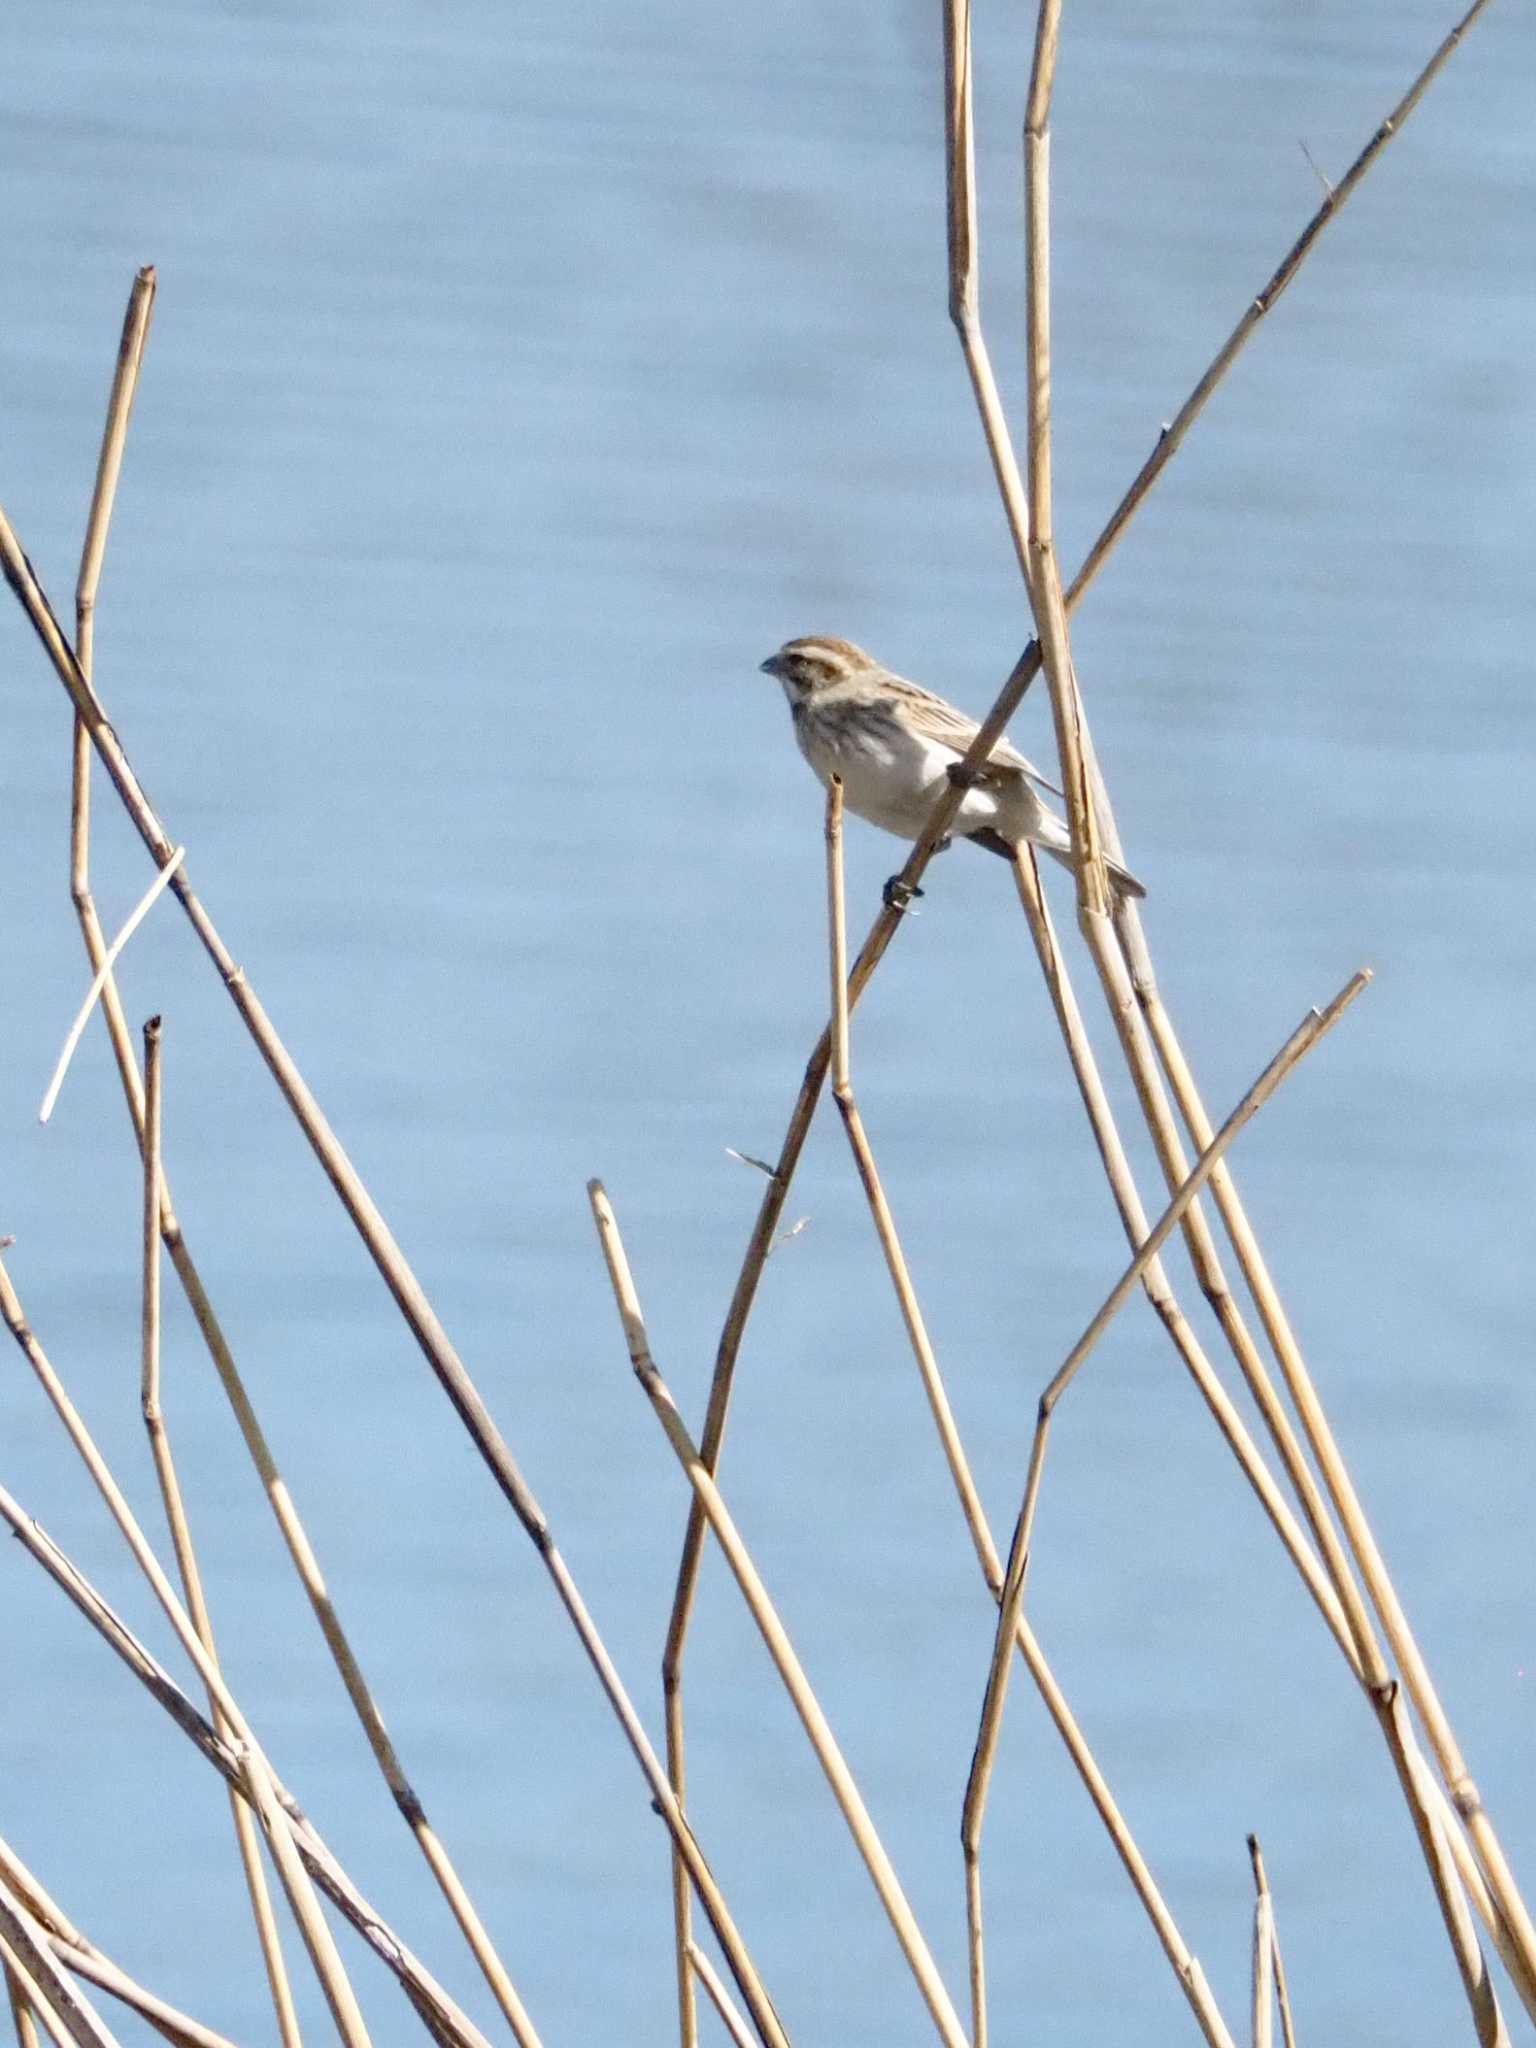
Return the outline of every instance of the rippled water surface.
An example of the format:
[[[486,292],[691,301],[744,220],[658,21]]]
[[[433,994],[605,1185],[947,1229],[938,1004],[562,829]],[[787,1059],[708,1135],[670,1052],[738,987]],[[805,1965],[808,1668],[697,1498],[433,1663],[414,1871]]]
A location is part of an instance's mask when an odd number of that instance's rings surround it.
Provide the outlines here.
[[[582,1189],[601,1173],[623,1218],[660,1365],[694,1421],[761,1183],[724,1148],[772,1156],[824,1009],[820,807],[760,658],[793,631],[840,631],[980,711],[1027,635],[1027,615],[945,306],[936,7],[291,6],[146,3],[33,12],[0,79],[7,232],[0,370],[0,494],[61,613],[68,607],[113,345],[133,267],[155,261],[162,284],[98,618],[101,694],[196,883],[401,1238],[538,1494],[650,1728],[686,1488],[626,1363]],[[1169,1001],[1219,1114],[1304,1012],[1367,961],[1377,985],[1241,1142],[1238,1177],[1471,1763],[1521,1871],[1534,1873],[1532,1086],[1536,191],[1530,16],[1499,0],[1265,325],[1081,610],[1075,652]],[[130,1015],[166,1014],[167,1146],[181,1215],[393,1732],[549,2043],[666,2040],[673,2025],[662,1833],[543,1574],[406,1334],[174,906],[160,905],[124,964]],[[1118,1324],[1061,1412],[1030,1593],[1041,1641],[1234,2028],[1247,1996],[1247,1829],[1265,1841],[1303,2038],[1441,2043],[1467,2024],[1428,1888],[1372,1722],[1166,1342],[1139,1303]],[[1183,5],[1068,10],[1054,138],[1058,536],[1074,562],[1235,318],[1445,28],[1427,0],[1350,9]],[[958,1815],[991,1633],[986,1603],[838,1130],[818,1121],[743,1353],[726,1488],[958,1997],[965,1981]],[[1124,1251],[1003,870],[960,849],[942,862],[858,1018],[863,1103],[988,1512],[1003,1529],[1016,1508],[1038,1392],[1118,1272]],[[105,1042],[92,1030],[46,1132],[33,1114],[84,978],[67,892],[64,699],[8,601],[0,610],[0,1223],[29,1313],[148,1518],[154,1494],[137,1414],[136,1171]],[[0,1828],[98,1943],[239,2041],[272,2038],[219,1802],[204,1768],[13,1545],[6,1546]],[[690,1661],[695,1822],[795,2040],[860,2048],[933,2036],[735,1591],[710,1558]],[[361,1885],[492,2024],[325,1663],[181,1301],[168,1305],[165,1391],[232,1680],[282,1770]],[[1072,2044],[1193,2038],[1181,1997],[1032,1689],[1014,1689],[986,1855],[997,2037]],[[1023,386],[1017,138],[1029,32],[1021,9],[978,28],[984,308],[1007,396]],[[168,1657],[168,1642],[17,1357],[0,1394],[0,1475]],[[145,887],[148,863],[102,790],[95,879],[110,924]],[[862,826],[849,839],[852,922],[862,931],[897,851]],[[378,2042],[416,2038],[389,1980],[357,1951],[357,1984]],[[1015,722],[1027,752],[1052,744],[1039,694]]]

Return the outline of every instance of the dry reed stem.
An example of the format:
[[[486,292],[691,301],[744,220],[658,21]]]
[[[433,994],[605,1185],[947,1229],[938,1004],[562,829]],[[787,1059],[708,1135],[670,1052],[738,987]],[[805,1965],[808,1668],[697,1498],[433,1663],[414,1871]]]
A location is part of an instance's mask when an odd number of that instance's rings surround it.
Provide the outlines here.
[[[1308,1519],[1344,1611],[1353,1648],[1346,1656],[1377,1717],[1410,1807],[1429,1873],[1475,2014],[1483,2012],[1483,1960],[1464,1939],[1456,1899],[1444,1889],[1444,1863],[1434,1821],[1403,1753],[1404,1734],[1388,1707],[1396,1685],[1386,1667],[1342,1545],[1310,1467],[1306,1464],[1256,1347],[1222,1273],[1208,1226],[1198,1205],[1192,1205],[1183,1227],[1198,1277],[1269,1428]],[[1081,921],[1136,1088],[1139,1101],[1170,1189],[1176,1189],[1189,1172],[1144,1021],[1145,982],[1141,1007],[1121,950],[1113,943],[1104,920],[1085,916]],[[1514,1982],[1523,2001],[1536,2017],[1531,1980],[1518,1939],[1507,1925],[1489,1924],[1502,1954],[1515,1954]],[[1231,1198],[1232,1182],[1224,1165],[1210,1176],[1213,1196]],[[1246,1273],[1258,1249],[1251,1237],[1240,1247]],[[1126,909],[1121,926],[1136,923],[1134,910]],[[1199,1129],[1208,1142],[1211,1127],[1205,1119]]]
[[[42,2026],[49,2042],[56,2048],[72,2048],[71,2038],[47,2003],[35,1980],[29,1975],[20,1959],[0,1937],[0,1968],[4,1969],[8,1982],[15,1981],[21,2002],[21,2009],[30,2022],[33,2018]],[[35,2042],[37,2038],[34,2028],[31,2038]]]
[[[950,262],[949,303],[976,394],[1001,492],[1023,501],[1011,446],[995,432],[1002,415],[984,349],[977,307],[976,216],[971,116],[971,54],[968,0],[946,0],[946,157]],[[810,1055],[775,1167],[752,1228],[719,1340],[700,1449],[710,1470],[716,1470],[727,1426],[732,1382],[748,1319],[826,1075],[829,1043],[824,1033]],[[1148,492],[1258,324],[1251,308],[1207,369],[1112,514],[1066,591],[1064,602],[1070,617]],[[1266,310],[1292,280],[1330,221],[1399,129],[1486,0],[1478,0],[1439,48],[1324,206],[1318,210],[1254,304]],[[1032,641],[1019,657],[976,735],[953,787],[943,793],[901,873],[902,885],[914,890],[962,802],[964,776],[984,762],[1041,666],[1040,648]],[[685,1774],[681,1675],[706,1526],[697,1500],[690,1506],[664,1656],[663,1679],[669,1770],[680,1797]],[[896,933],[902,913],[888,905],[872,924],[853,969],[849,1001],[855,1004]]]
[[[1184,1231],[1200,1281],[1252,1391],[1259,1400],[1311,1524],[1345,1614],[1355,1653],[1351,1660],[1389,1745],[1482,2041],[1495,2039],[1496,2007],[1491,2007],[1485,1965],[1467,1926],[1460,1889],[1447,1883],[1447,1847],[1407,1763],[1403,1731],[1395,1719],[1396,1683],[1387,1671],[1356,1584],[1309,1468],[1298,1458],[1288,1420],[1277,1434],[1278,1404],[1262,1361],[1224,1279],[1200,1208],[1192,1203],[1184,1219]],[[1101,917],[1080,913],[1080,919],[1137,1092],[1138,1098],[1170,1189],[1179,1187],[1189,1171],[1123,955]]]
[[[849,1079],[835,1094],[947,1464],[985,1581],[995,1601],[1002,1596],[1003,1570],[958,1431],[891,1213]],[[1195,1960],[1185,1943],[1085,1741],[1072,1718],[1039,1645],[1022,1617],[1016,1617],[1015,1630],[1021,1653],[1148,1916],[1206,2037],[1212,2044],[1228,2041],[1228,2032]],[[970,1992],[976,2048],[984,2048],[987,2030],[979,1858],[974,1837],[964,1839]],[[834,988],[843,981],[845,934],[834,910],[842,894],[840,814],[829,793],[827,843],[830,944]],[[846,1017],[838,1018],[839,1002],[834,999],[833,1035],[846,1037]]]
[[[288,1840],[287,1824],[275,1806],[266,1807],[262,1794],[269,1772],[256,1740],[214,1660],[208,1654],[100,1452],[26,1318],[4,1262],[0,1258],[0,1314],[49,1399],[141,1571],[206,1688],[235,1735],[244,1755],[254,1803],[265,1822],[270,1811],[276,1823],[269,1841],[325,1996],[348,2048],[367,2048],[367,2034],[344,1968],[310,1886],[308,1875]]]
[[[306,1533],[273,1460],[232,1358],[209,1346],[227,1394],[239,1393],[235,1413],[300,1579],[385,1781],[521,2048],[540,2048],[540,2039],[470,1897],[407,1776],[337,1614]],[[152,1270],[158,1295],[158,1248],[169,1226],[161,1205],[168,1194],[158,1142],[159,1032],[146,1027],[144,1159],[146,1304]],[[189,1608],[202,1633],[207,1623],[194,1567],[189,1585]],[[145,1400],[150,1401],[150,1354],[146,1335]],[[236,1812],[249,1827],[248,1808],[237,1800]],[[162,1455],[156,1438],[157,1469]],[[162,1454],[169,1465],[169,1445]],[[213,1655],[211,1637],[204,1640]]]
[[[735,2048],[753,2048],[750,2032],[730,1997],[728,1989],[703,1950],[694,1942],[689,1945],[687,1959],[704,1985],[713,2005]]]
[[[1138,1285],[1217,1164],[1237,1135],[1367,986],[1370,976],[1358,972],[1322,1011],[1311,1010],[1243,1096],[1136,1251],[1130,1263],[1042,1393],[1024,1490],[1013,1535],[964,1809],[962,1839],[976,1852],[979,1846],[1012,1665],[1012,1651],[1022,1606],[1045,1453],[1055,1408],[1112,1319]]]
[[[53,1956],[44,1930],[14,1893],[0,1880],[0,1944],[8,1970],[20,1980],[28,2004],[54,2034],[79,2048],[119,2048],[116,2039],[96,2012],[94,2006]]]
[[[1328,1628],[1348,1660],[1356,1656],[1335,1590],[1175,1298],[1160,1258],[1152,1258],[1141,1277],[1148,1299],[1302,1578]],[[1105,1089],[1045,900],[1032,851],[1023,848],[1014,868],[1018,894],[1116,1208],[1133,1252],[1145,1241],[1150,1226]],[[1289,1421],[1271,1394],[1276,1413],[1272,1426],[1284,1440]],[[1299,1446],[1290,1439],[1286,1464],[1304,1467]]]
[[[1346,1617],[1353,1650],[1348,1659],[1365,1688],[1388,1741],[1413,1817],[1442,1913],[1480,2029],[1484,2029],[1484,1967],[1474,1943],[1469,1946],[1457,1911],[1461,1900],[1444,1889],[1444,1857],[1437,1852],[1435,1825],[1400,1753],[1402,1738],[1385,1708],[1386,1695],[1392,1685],[1334,1527],[1218,1264],[1208,1228],[1197,1205],[1190,1205],[1183,1226],[1197,1275],[1269,1426],[1313,1530]],[[1169,1188],[1175,1191],[1189,1173],[1124,958],[1101,917],[1080,911],[1079,920],[1093,958]],[[1522,1999],[1530,2002],[1523,1970],[1516,1980]],[[1213,1189],[1228,1177],[1219,1169],[1212,1177]],[[1292,1557],[1300,1564],[1301,1553],[1288,1543]],[[1017,863],[1022,888],[1025,865]]]
[[[4,1487],[0,1485],[0,1517],[33,1561],[38,1564],[212,1766],[247,1797],[251,1795],[243,1762],[62,1549]],[[485,2037],[353,1883],[290,1793],[275,1782],[274,1789],[307,1869],[335,1906],[392,1973],[435,2038],[453,2048],[490,2048]]]
[[[1395,1680],[1371,1697],[1420,1845],[1472,2016],[1475,2034],[1482,2048],[1508,2048],[1508,2036],[1452,1856],[1447,1833],[1424,1792],[1413,1732],[1399,1683]]]
[[[404,1772],[326,1588],[317,1561],[276,1465],[181,1233],[163,1168],[158,1174],[158,1227],[231,1405],[298,1574],[391,1794],[417,1841],[521,2048],[540,2048],[538,2036],[464,1886]],[[103,962],[104,947],[89,890],[89,737],[77,716],[76,792],[72,807],[72,885],[86,946],[102,988],[104,1013],[141,1154],[146,1142],[146,1102],[114,981]],[[115,487],[133,386],[122,378],[124,363],[138,360],[128,341],[145,273],[140,274],[130,306],[109,413],[77,593],[77,643],[92,613],[112,501],[100,483],[109,470]],[[250,1808],[232,1793],[250,1894],[283,2040],[297,2048],[298,2030],[269,1899],[254,1848]]]
[[[90,1942],[61,1909],[6,1841],[0,1838],[0,1878],[40,1926],[56,1958],[141,2014],[165,2036],[193,2048],[232,2048],[225,2038],[180,2012],[137,1983]]]
[[[1423,1724],[1453,1806],[1465,1824],[1502,1925],[1492,1929],[1506,1958],[1526,2008],[1536,2019],[1536,1931],[1427,1668],[1351,1480],[1304,1359],[1232,1178],[1225,1170],[1212,1177],[1212,1192],[1324,1483],[1415,1708]],[[1138,985],[1137,995],[1159,1057],[1193,1141],[1198,1145],[1210,1124],[1169,1016],[1154,985]]]
[[[372,2048],[363,2016],[306,1871],[294,1845],[286,1817],[277,1800],[271,1773],[252,1738],[238,1735],[232,1743],[300,1932],[340,2036],[349,2048]]]
[[[236,2048],[229,2038],[189,2017],[140,1985],[97,1952],[76,1949],[56,1937],[51,1942],[53,1953],[73,1971],[130,2008],[176,2048]]]
[[[1280,2014],[1283,2048],[1297,2048],[1287,1984],[1285,1975],[1271,1893],[1260,1845],[1256,1833],[1247,1837],[1257,1897],[1270,1901],[1269,1928],[1269,1948],[1275,2000]]]
[[[828,909],[830,997],[830,1055],[832,1094],[841,1101],[850,1094],[849,1012],[847,982],[846,909],[842,862],[842,835],[844,806],[843,785],[840,776],[832,775],[828,786],[824,815]]]
[[[784,2040],[775,2013],[710,1871],[539,1505],[413,1271],[267,1015],[243,969],[237,965],[183,870],[170,884],[250,1034],[452,1405],[537,1551],[646,1781],[654,1806],[668,1826],[760,2034],[776,2046]],[[93,688],[85,679],[7,518],[0,510],[0,564],[91,736],[93,745],[150,854],[162,867],[172,856],[172,846],[138,780]]]
[[[1107,893],[1096,876],[1097,848],[1088,837],[1096,805],[1090,797],[1085,759],[1093,757],[1072,665],[1065,610],[1051,539],[1048,115],[1059,39],[1060,0],[1041,0],[1024,136],[1029,303],[1028,314],[1031,560],[1030,592],[1051,695],[1065,786],[1070,794],[1081,785],[1081,815],[1074,809],[1072,827],[1077,848],[1077,918],[1098,972],[1171,1192],[1188,1174],[1144,1034],[1138,1034],[1125,968],[1107,926]],[[1227,1290],[1201,1212],[1191,1205],[1184,1233],[1199,1277],[1250,1384],[1268,1386],[1261,1362]],[[1357,1591],[1304,1466],[1293,1456],[1290,1462],[1319,1547],[1328,1561],[1362,1667],[1371,1672],[1374,1646]],[[1101,780],[1092,794],[1112,816]]]
[[[1273,1972],[1273,1913],[1271,1899],[1267,1893],[1261,1892],[1256,1897],[1254,1907],[1251,1968],[1251,2023],[1254,2048],[1272,2048],[1274,1995]]]
[[[157,288],[154,266],[140,268],[131,289],[120,340],[76,587],[77,652],[84,673],[92,674],[95,608],[108,533],[120,475],[127,433]]]
[[[8,2002],[18,2048],[38,2048],[38,2037],[28,1997],[10,1964],[8,1960],[4,1964],[4,1973]]]
[[[107,949],[103,959],[73,1020],[38,1112],[38,1122],[45,1124],[49,1121],[72,1058],[92,1012],[118,957],[163,890],[172,882],[185,857],[185,847],[177,847],[172,852]]]
[[[162,1152],[162,1021],[156,1016],[144,1026],[144,1094],[142,1226],[141,1408],[189,1618],[211,1662],[218,1661],[212,1625],[162,1407],[160,1387],[160,1283]],[[281,2039],[286,2048],[299,2048],[301,2033],[260,1857],[258,1837],[250,1807],[233,1788],[227,1788],[239,1857],[256,1924]],[[209,1713],[221,1735],[231,1740],[235,1732],[210,1691]]]
[[[0,1838],[0,1878],[40,1926],[56,1958],[138,2012],[168,2038],[187,2044],[187,2048],[232,2048],[225,2038],[180,2012],[136,1982],[92,1944],[56,1903],[7,1842]]]
[[[730,1512],[706,1468],[651,1354],[644,1320],[614,1212],[600,1181],[588,1182],[589,1198],[633,1369],[669,1442],[705,1510],[720,1547],[816,1755],[939,2034],[949,2048],[966,2048],[965,2032],[849,1768]]]
[[[1276,1349],[1299,1415],[1384,1626],[1434,1746],[1454,1802],[1467,1820],[1507,1932],[1522,1956],[1522,1995],[1529,1996],[1532,1966],[1536,1964],[1536,1934],[1424,1666],[1326,1424],[1319,1404],[1309,1414],[1310,1381],[1301,1395],[1295,1382],[1306,1374],[1273,1288],[1264,1289],[1269,1278],[1243,1217],[1241,1231],[1233,1230],[1234,1242],[1274,1341],[1277,1327],[1283,1336]],[[1058,660],[1063,681],[1070,677],[1070,655],[1055,624],[1049,546],[1049,380],[1048,335],[1040,337],[1048,214],[1046,203],[1046,117],[1059,21],[1059,0],[1041,0],[1025,139],[1026,190],[1030,246],[1031,470],[1032,552],[1047,572],[1030,580],[1054,706],[1058,705]],[[1348,197],[1431,82],[1487,1],[1478,0],[1442,42],[1407,93],[1320,208],[1259,297],[1255,299],[1127,494],[1073,586],[1078,594],[1114,544],[1136,504],[1170,457],[1221,375],[1299,267],[1322,228]],[[1351,1577],[1341,1570],[1336,1548],[1314,1518],[1314,1532],[1330,1561],[1368,1681],[1379,1687],[1386,1679]],[[1057,709],[1058,741],[1062,749],[1064,781],[1071,796],[1076,786],[1077,756],[1085,738],[1072,678],[1066,717]],[[1088,861],[1079,862],[1079,903],[1088,942],[1103,967],[1103,931],[1087,897]],[[1193,1083],[1181,1055],[1170,1045],[1163,1060],[1172,1080],[1177,1069],[1194,1098]],[[1143,1085],[1144,1061],[1125,1044],[1151,1124],[1155,1112]],[[1184,1110],[1197,1145],[1209,1142],[1209,1126],[1201,1111],[1197,1121]],[[1140,937],[1140,921],[1133,907],[1125,905],[1121,922]],[[1118,1020],[1125,1014],[1106,978],[1106,991]],[[1173,1161],[1164,1160],[1172,1184]],[[1221,1298],[1231,1304],[1222,1281]],[[1232,1194],[1223,1213],[1236,1202]],[[1236,1320],[1235,1305],[1227,1313]]]
[[[1106,913],[1110,898],[1085,758],[1082,707],[1072,660],[1059,565],[1054,546],[1052,455],[1049,148],[1049,117],[1060,31],[1061,0],[1040,0],[1023,134],[1026,223],[1026,344],[1028,387],[1028,528],[1019,528],[1016,507],[1006,504],[1017,547],[1025,539],[1027,563],[1025,572],[1051,704],[1075,864],[1076,891],[1080,915]]]
[[[153,267],[140,269],[129,294],[109,398],[76,585],[76,655],[87,682],[93,674],[95,608],[128,431],[157,287]],[[141,1156],[144,1148],[144,1104],[124,1013],[90,885],[90,775],[92,754],[89,732],[77,713],[72,722],[70,888],[87,954],[100,991],[103,1016],[134,1120]],[[230,1795],[237,1847],[283,2048],[300,2048],[301,2037],[250,1807],[233,1791]],[[202,1593],[192,1600],[188,1602],[196,1620]]]
[[[946,196],[950,318],[956,328],[999,492],[1005,503],[1023,511],[1025,494],[979,315],[979,269],[975,187],[970,0],[944,0],[946,126]],[[1022,572],[1028,577],[1027,530],[1015,522],[1010,526]],[[974,752],[970,765],[978,765],[986,754]]]
[[[850,1084],[834,1091],[946,1461],[986,1583],[995,1600],[1001,1597],[1004,1573],[958,1431],[892,1215]],[[1025,1660],[1185,1993],[1210,2043],[1226,2042],[1230,2038],[1194,1960],[1111,1793],[1055,1682],[1041,1650],[1021,1616],[1015,1616],[1015,1635]],[[963,1830],[968,1934],[968,1975],[976,2048],[984,2048],[987,2035],[984,1948],[978,1840]],[[841,894],[839,809],[829,791],[827,822],[829,901],[835,905]],[[840,923],[831,919],[834,986],[841,978]]]

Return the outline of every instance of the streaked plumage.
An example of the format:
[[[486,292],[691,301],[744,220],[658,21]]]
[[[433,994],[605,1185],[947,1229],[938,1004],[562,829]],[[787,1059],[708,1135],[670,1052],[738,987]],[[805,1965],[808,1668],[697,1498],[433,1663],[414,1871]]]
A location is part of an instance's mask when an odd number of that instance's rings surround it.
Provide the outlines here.
[[[938,696],[890,671],[853,643],[824,635],[791,640],[760,666],[779,679],[789,703],[799,749],[825,787],[834,773],[842,779],[846,805],[865,819],[904,839],[917,838],[948,781],[948,769],[960,761],[979,729],[977,722]],[[1070,836],[1065,822],[1042,802],[1038,790],[1061,794],[1005,737],[996,744],[976,783],[965,791],[952,831],[1010,859],[1014,845],[1026,840],[1071,867]],[[1105,861],[1110,879],[1125,895],[1144,896],[1142,884],[1115,862]]]

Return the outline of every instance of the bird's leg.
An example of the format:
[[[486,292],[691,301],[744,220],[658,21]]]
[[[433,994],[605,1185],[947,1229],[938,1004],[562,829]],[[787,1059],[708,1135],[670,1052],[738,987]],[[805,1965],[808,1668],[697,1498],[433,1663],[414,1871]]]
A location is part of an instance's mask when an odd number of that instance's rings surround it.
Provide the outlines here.
[[[883,887],[882,899],[886,908],[902,913],[907,911],[914,899],[924,895],[923,888],[909,884],[898,874],[888,878]]]
[[[977,768],[968,769],[963,760],[957,760],[947,765],[945,772],[951,785],[962,790],[967,790],[977,785],[982,779],[984,770]]]

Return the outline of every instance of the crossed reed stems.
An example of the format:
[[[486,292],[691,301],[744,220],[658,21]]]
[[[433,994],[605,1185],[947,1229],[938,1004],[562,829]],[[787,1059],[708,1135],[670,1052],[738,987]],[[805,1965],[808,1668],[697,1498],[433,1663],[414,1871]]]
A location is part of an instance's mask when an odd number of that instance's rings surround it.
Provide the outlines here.
[[[965,775],[983,760],[1037,673],[1046,678],[1077,860],[1075,917],[1166,1186],[1156,1217],[1133,1176],[1030,848],[1013,865],[1023,917],[1130,1251],[1127,1267],[1045,1388],[1007,1553],[987,1523],[854,1090],[849,1016],[901,924],[888,905],[849,966],[842,868],[842,792],[834,783],[826,810],[830,1022],[811,1055],[731,1298],[701,1431],[691,1434],[656,1365],[616,1217],[598,1181],[589,1198],[633,1369],[693,1492],[662,1666],[666,1761],[658,1757],[534,1495],[393,1236],[188,877],[186,859],[145,797],[92,681],[96,597],[155,291],[154,271],[140,271],[130,294],[80,564],[71,643],[1,511],[0,564],[73,704],[70,889],[94,981],[80,1021],[100,1002],[142,1166],[141,1404],[181,1590],[163,1568],[45,1351],[0,1258],[0,1313],[92,1477],[203,1687],[207,1712],[194,1703],[27,1510],[0,1486],[0,1519],[224,1780],[280,2042],[298,2048],[300,2027],[264,1847],[339,2035],[352,2048],[370,2039],[345,1964],[318,1900],[321,1893],[386,1966],[431,2037],[454,2048],[487,2048],[484,2035],[363,1896],[274,1771],[224,1677],[175,1465],[159,1374],[162,1253],[183,1290],[310,1605],[384,1780],[516,2042],[535,2048],[541,2039],[390,1738],[200,1275],[172,1201],[162,1152],[163,1036],[158,1018],[144,1027],[142,1068],[112,966],[161,889],[175,896],[459,1417],[535,1548],[638,1766],[671,1845],[679,2042],[696,2048],[699,1986],[731,2040],[787,2048],[789,2037],[690,1823],[686,1798],[685,1659],[704,1543],[718,1541],[848,1825],[936,2032],[949,2048],[989,2041],[981,1851],[1014,1653],[1024,1664],[1109,1835],[1207,2043],[1226,2048],[1235,2040],[1054,1676],[1026,1610],[1033,1532],[1056,1411],[1110,1322],[1139,1288],[1206,1404],[1371,1711],[1403,1795],[1481,2044],[1508,2039],[1477,1927],[1491,1940],[1514,1996],[1536,2020],[1536,1932],[1380,1555],[1226,1161],[1238,1133],[1365,989],[1363,971],[1300,1022],[1219,1128],[1213,1128],[1160,991],[1137,905],[1108,891],[1102,861],[1122,851],[1071,656],[1070,615],[1214,388],[1486,4],[1475,0],[1249,305],[1139,472],[1070,585],[1063,582],[1052,536],[1049,129],[1061,0],[1040,0],[1023,134],[1028,265],[1026,453],[1020,470],[980,322],[968,0],[943,0],[950,305],[1036,629],[901,874],[914,889],[959,807]],[[751,1309],[820,1093],[828,1077],[961,1511],[999,1616],[989,1658],[978,1662],[978,1736],[961,1817],[970,2021],[962,2019],[718,1483],[730,1396]],[[113,2041],[84,1984],[107,1991],[173,2042],[216,2048],[223,2038],[139,1984],[88,1940],[9,1847],[0,1841],[0,1957],[17,2043]],[[110,947],[90,887],[92,759],[99,760],[156,864],[156,883]],[[1263,1855],[1249,1837],[1255,1889],[1249,2039],[1295,2041]],[[1254,1441],[1177,1299],[1160,1254],[1176,1232],[1269,1441]],[[1207,1197],[1257,1316],[1262,1343],[1225,1277]],[[719,1948],[722,1974],[693,1926],[696,1901]]]

